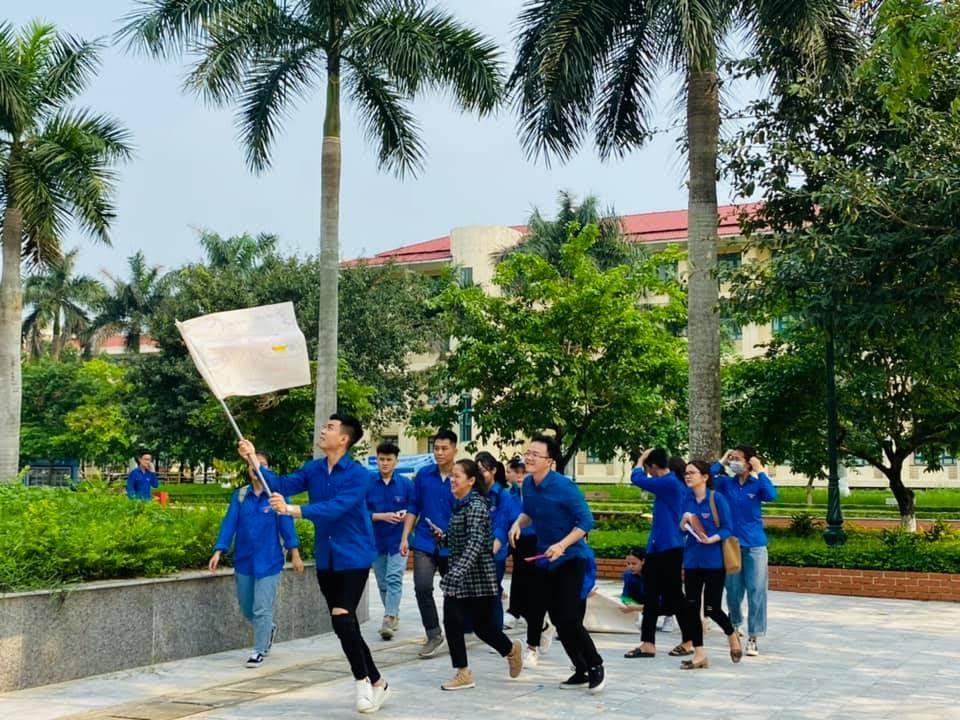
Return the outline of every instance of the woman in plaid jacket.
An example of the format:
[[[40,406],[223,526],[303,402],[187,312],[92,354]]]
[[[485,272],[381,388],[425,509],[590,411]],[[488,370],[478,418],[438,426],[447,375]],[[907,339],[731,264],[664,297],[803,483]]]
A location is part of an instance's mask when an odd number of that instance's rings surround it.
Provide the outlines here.
[[[438,541],[447,545],[450,551],[449,568],[440,585],[444,595],[444,624],[451,661],[456,672],[453,678],[441,686],[443,690],[458,690],[476,687],[468,665],[464,634],[464,623],[469,619],[476,635],[507,659],[510,678],[518,677],[522,668],[522,645],[509,639],[495,622],[494,604],[500,600],[493,552],[493,538],[489,506],[485,498],[477,464],[471,460],[459,460],[454,466],[451,476],[451,490],[455,498],[453,513],[445,535],[435,530]]]

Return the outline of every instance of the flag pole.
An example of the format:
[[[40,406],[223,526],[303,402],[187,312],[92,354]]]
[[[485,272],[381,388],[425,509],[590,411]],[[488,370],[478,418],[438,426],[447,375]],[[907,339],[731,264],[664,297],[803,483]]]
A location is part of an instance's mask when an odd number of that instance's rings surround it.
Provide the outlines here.
[[[186,334],[183,330],[179,321],[175,319],[175,324],[190,353],[191,357],[198,366],[202,366],[201,375],[205,380],[210,390],[218,400],[227,417],[239,441],[245,439],[224,399],[211,383],[212,376],[200,353],[195,350]],[[259,480],[270,496],[272,491],[262,473],[259,465],[254,459],[253,467]]]

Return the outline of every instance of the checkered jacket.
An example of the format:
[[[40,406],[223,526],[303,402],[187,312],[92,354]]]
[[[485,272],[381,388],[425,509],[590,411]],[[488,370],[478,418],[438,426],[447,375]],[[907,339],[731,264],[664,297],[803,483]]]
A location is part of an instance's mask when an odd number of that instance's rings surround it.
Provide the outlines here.
[[[486,500],[478,494],[472,492],[466,499],[456,502],[446,535],[446,543],[450,550],[449,569],[440,584],[442,591],[447,595],[459,598],[474,598],[495,596],[499,593],[494,558],[492,552],[493,540],[489,506]]]

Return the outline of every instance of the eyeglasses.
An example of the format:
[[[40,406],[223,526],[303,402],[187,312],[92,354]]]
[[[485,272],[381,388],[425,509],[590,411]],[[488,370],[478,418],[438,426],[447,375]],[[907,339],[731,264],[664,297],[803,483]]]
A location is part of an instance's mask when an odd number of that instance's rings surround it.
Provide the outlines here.
[[[523,456],[526,458],[543,459],[549,459],[549,456],[536,453],[528,450],[524,452]]]

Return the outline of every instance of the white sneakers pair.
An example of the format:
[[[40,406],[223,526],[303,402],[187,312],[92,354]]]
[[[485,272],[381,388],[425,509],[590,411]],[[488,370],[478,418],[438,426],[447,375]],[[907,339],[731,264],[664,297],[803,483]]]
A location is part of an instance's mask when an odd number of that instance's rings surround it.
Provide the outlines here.
[[[355,708],[358,713],[373,713],[379,710],[386,700],[389,694],[389,686],[385,681],[383,686],[373,686],[368,679],[356,681],[356,697]]]

